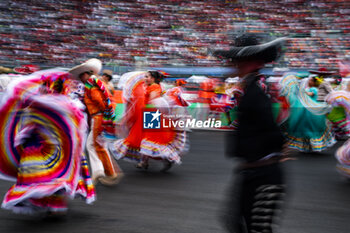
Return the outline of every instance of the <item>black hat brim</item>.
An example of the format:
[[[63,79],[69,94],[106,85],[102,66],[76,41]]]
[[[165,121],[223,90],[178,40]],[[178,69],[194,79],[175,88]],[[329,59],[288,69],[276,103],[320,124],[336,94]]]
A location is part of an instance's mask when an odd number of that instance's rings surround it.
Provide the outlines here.
[[[229,59],[233,61],[245,60],[249,60],[253,59],[257,60],[261,60],[267,63],[274,61],[281,55],[281,50],[284,43],[286,39],[284,36],[283,38],[279,38],[267,43],[256,45],[241,47],[234,47],[229,50],[216,50],[213,55],[220,58]]]

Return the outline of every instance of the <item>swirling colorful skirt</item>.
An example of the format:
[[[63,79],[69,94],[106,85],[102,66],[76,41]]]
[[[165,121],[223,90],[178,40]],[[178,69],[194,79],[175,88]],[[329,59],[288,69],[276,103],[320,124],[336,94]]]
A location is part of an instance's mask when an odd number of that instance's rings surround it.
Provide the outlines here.
[[[18,93],[6,99],[6,102],[2,102],[0,110],[0,178],[16,181],[6,194],[2,204],[2,208],[9,209],[19,213],[34,213],[39,211],[50,212],[65,211],[67,208],[66,199],[74,197],[78,194],[85,198],[87,203],[93,202],[95,198],[95,191],[90,178],[87,163],[83,151],[85,142],[84,129],[86,129],[86,122],[82,113],[65,95],[28,95],[24,98]]]
[[[335,156],[338,162],[337,167],[337,169],[340,173],[341,174],[349,178],[350,178],[350,140],[348,140],[336,151]]]

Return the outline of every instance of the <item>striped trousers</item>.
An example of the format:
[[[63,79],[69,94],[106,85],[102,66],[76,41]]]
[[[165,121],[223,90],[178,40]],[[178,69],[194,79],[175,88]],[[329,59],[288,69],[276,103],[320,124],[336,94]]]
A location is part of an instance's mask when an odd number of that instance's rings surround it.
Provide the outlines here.
[[[255,168],[246,169],[238,172],[235,183],[230,191],[228,201],[226,204],[223,216],[223,221],[226,228],[230,233],[272,233],[274,227],[277,227],[278,218],[280,217],[281,207],[285,199],[286,191],[284,179],[284,173],[281,164],[277,163],[271,165]]]

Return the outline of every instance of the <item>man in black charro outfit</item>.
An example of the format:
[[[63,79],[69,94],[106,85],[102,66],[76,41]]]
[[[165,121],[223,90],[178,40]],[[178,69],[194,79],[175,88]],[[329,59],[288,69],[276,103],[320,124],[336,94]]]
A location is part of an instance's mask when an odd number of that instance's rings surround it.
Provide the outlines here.
[[[267,63],[274,61],[280,56],[284,38],[279,39],[263,44],[259,44],[258,39],[253,35],[246,34],[235,39],[235,47],[228,51],[215,51],[214,55],[220,58],[226,59],[228,65],[237,69],[235,74],[239,76],[244,93],[238,105],[238,127],[234,137],[229,137],[230,143],[234,145],[231,151],[232,156],[237,157],[241,160],[235,174],[236,182],[231,193],[229,202],[223,218],[226,227],[229,232],[243,233],[269,233],[273,231],[271,226],[276,215],[276,211],[284,200],[285,192],[285,187],[284,174],[281,163],[287,157],[282,153],[285,143],[284,138],[278,126],[275,122],[272,112],[272,108],[270,100],[260,86],[258,81],[261,77],[259,71]]]

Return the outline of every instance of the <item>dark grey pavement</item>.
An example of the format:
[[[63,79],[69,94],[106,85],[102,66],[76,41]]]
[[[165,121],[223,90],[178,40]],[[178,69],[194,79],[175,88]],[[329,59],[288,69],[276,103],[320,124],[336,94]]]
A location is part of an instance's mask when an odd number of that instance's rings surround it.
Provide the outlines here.
[[[43,220],[28,216],[17,215],[5,210],[0,210],[0,233],[37,233],[41,232],[88,233],[107,233],[111,232],[122,233],[221,233],[225,232],[220,223],[219,218],[224,201],[233,176],[232,171],[234,162],[224,156],[224,133],[215,131],[196,131],[191,134],[191,150],[183,159],[183,165],[174,167],[169,173],[160,173],[161,163],[156,161],[152,162],[148,172],[137,170],[132,164],[121,161],[120,165],[124,169],[125,177],[119,185],[112,187],[97,186],[97,201],[91,206],[78,199],[70,202],[70,209],[67,217],[62,220]],[[335,168],[334,150],[342,143],[339,143],[334,147],[321,154],[295,154],[299,160],[288,162],[287,169],[290,193],[281,224],[283,228],[278,232],[289,233],[350,233],[350,184],[340,177]],[[3,196],[11,184],[5,181],[0,181],[0,196]]]

